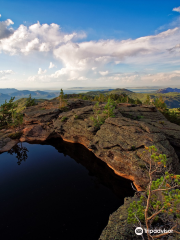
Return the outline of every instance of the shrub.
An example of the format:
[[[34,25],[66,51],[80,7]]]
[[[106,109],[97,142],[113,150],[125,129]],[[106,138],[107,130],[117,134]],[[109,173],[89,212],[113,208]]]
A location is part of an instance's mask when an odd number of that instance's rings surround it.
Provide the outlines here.
[[[64,117],[60,120],[63,122],[64,122],[69,118],[65,117]]]
[[[27,98],[26,107],[30,107],[31,106],[37,105],[37,103],[35,103],[35,99],[33,99],[32,100],[31,95],[30,93],[28,100]]]
[[[108,101],[104,108],[105,109],[104,113],[106,114],[108,118],[111,117],[115,117],[114,112],[115,106],[116,108],[116,103],[114,102],[115,101],[110,98],[108,98]]]
[[[146,147],[147,153],[143,152],[146,165],[148,172],[149,179],[149,183],[145,191],[146,192],[141,193],[140,199],[131,203],[128,209],[128,223],[132,223],[148,230],[147,233],[148,240],[160,238],[166,236],[170,232],[151,235],[148,231],[153,228],[172,230],[176,234],[180,228],[180,192],[179,188],[180,184],[180,175],[176,175],[172,173],[168,170],[168,164],[167,159],[165,154],[157,154],[157,150],[154,145],[150,147]]]
[[[136,119],[143,119],[145,117],[141,115],[140,115],[136,117],[138,118]]]
[[[104,117],[100,116],[99,102],[97,102],[94,106],[93,110],[94,114],[94,118],[93,116],[89,118],[94,122],[94,126],[98,128],[104,123],[105,119]]]
[[[171,111],[171,110],[167,108],[167,106],[162,98],[162,96],[159,96],[161,97],[155,99],[152,103],[152,105],[153,103],[156,107],[167,119],[168,120],[173,123],[180,125],[180,118],[178,112],[174,111]]]
[[[20,139],[23,133],[21,132],[17,132],[15,133],[9,134],[8,137],[12,139]]]
[[[8,103],[6,100],[5,103],[1,105],[0,110],[0,126],[10,125],[14,120],[17,106],[17,104],[13,103],[13,102],[15,98],[16,97],[11,97],[11,98]]]
[[[130,149],[135,150],[136,149],[134,145],[130,147],[132,148]]]

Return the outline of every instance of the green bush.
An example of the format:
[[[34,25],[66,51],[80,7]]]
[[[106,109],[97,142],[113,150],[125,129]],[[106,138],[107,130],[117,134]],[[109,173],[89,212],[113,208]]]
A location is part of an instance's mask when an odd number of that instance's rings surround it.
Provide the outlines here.
[[[104,123],[105,119],[104,117],[100,116],[100,111],[101,113],[99,103],[98,101],[94,106],[93,110],[94,114],[94,116],[91,116],[90,119],[94,122],[94,126],[98,128],[100,128],[100,126]]]
[[[168,109],[166,104],[162,98],[162,96],[159,96],[161,97],[155,99],[152,103],[152,104],[156,106],[156,107],[167,119],[168,120],[173,123],[180,125],[180,117],[177,111],[172,111],[169,109]]]
[[[36,100],[31,98],[31,94],[30,94],[28,99],[27,100],[26,105],[24,106],[28,107],[32,106],[37,105],[35,102],[35,101]]]
[[[64,122],[69,118],[65,117],[64,117],[60,120],[63,122]]]
[[[141,227],[149,230],[153,228],[159,228],[164,229],[172,230],[175,234],[180,228],[180,189],[179,191],[180,183],[180,175],[176,175],[170,172],[168,165],[167,159],[165,154],[157,154],[157,150],[154,145],[150,147],[146,147],[147,152],[144,151],[143,153],[146,160],[146,165],[149,178],[149,183],[145,191],[146,192],[141,192],[141,195],[138,201],[131,203],[128,209],[128,217],[127,221],[131,224],[137,224]],[[163,237],[169,233],[163,234],[165,233],[156,234],[152,235],[147,231],[148,240],[155,239]]]
[[[12,139],[20,139],[23,133],[21,132],[17,132],[15,133],[9,134],[8,137]]]
[[[110,98],[108,98],[108,101],[104,108],[106,110],[102,113],[105,113],[108,119],[110,117],[115,117],[114,112],[115,106],[116,108],[116,103]]]
[[[13,123],[14,121],[16,112],[17,104],[16,104],[13,102],[15,98],[16,97],[11,97],[11,98],[8,103],[6,100],[5,103],[1,105],[0,110],[0,127],[7,125],[9,125]]]

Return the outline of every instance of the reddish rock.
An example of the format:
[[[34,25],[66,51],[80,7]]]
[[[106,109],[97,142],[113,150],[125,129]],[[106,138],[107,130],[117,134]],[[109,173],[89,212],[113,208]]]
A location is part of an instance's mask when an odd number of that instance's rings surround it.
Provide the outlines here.
[[[23,129],[23,134],[19,141],[44,141],[49,138],[54,137],[60,137],[64,140],[69,142],[82,144],[108,165],[117,174],[133,181],[138,190],[144,189],[148,182],[146,170],[144,170],[144,161],[141,156],[145,146],[155,145],[158,149],[159,153],[165,153],[172,167],[178,174],[180,170],[179,160],[173,147],[180,148],[180,126],[173,124],[166,120],[164,116],[153,106],[144,106],[132,104],[119,104],[115,111],[115,118],[108,118],[102,126],[98,129],[90,118],[93,114],[93,108],[94,102],[79,100],[71,100],[67,102],[67,107],[66,112],[62,112],[59,108],[58,100],[53,100],[52,102],[48,101],[32,107],[27,108],[24,112],[25,125]],[[0,141],[0,152],[5,151],[17,141],[10,141],[7,136],[6,140]],[[102,117],[105,104],[100,104],[100,110]]]

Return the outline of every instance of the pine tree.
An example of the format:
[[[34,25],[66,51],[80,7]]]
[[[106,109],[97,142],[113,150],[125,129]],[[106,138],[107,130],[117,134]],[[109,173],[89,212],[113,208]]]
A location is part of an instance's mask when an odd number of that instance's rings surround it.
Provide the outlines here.
[[[150,97],[151,96],[147,95],[147,100],[146,98],[145,104],[150,105]]]
[[[63,107],[62,106],[62,104],[64,97],[64,93],[62,88],[61,87],[59,98],[59,108]]]
[[[36,105],[35,101],[36,100],[31,98],[31,94],[30,93],[28,100],[27,98],[26,107],[28,107]]]
[[[16,97],[11,97],[11,98],[8,103],[5,99],[5,103],[1,105],[0,110],[0,126],[4,126],[10,124],[14,122],[14,116],[16,112],[17,104],[13,103],[13,102],[15,98]]]
[[[104,113],[107,114],[108,119],[110,117],[114,117],[115,115],[114,116],[114,111],[116,104],[114,101],[115,100],[110,99],[109,97],[108,100],[108,101],[104,108],[105,109]]]

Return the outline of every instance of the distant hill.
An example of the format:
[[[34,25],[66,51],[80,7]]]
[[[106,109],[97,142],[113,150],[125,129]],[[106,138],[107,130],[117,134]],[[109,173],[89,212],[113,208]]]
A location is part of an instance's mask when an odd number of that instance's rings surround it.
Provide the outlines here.
[[[5,99],[9,98],[9,95],[7,94],[0,93],[0,99]]]
[[[0,88],[0,93],[7,94],[12,93],[18,91],[17,89],[13,88]]]
[[[89,90],[95,91],[98,90],[112,90],[115,88],[111,89],[107,88],[109,87],[71,87],[73,88],[68,88],[68,90],[86,90],[84,91]]]
[[[168,93],[173,92],[180,93],[180,89],[176,88],[172,88],[168,87],[169,88],[160,89],[155,93]]]
[[[59,92],[53,92],[37,91],[22,90],[12,89],[0,89],[0,105],[4,103],[6,99],[8,101],[9,101],[11,97],[15,97],[15,100],[17,100],[21,98],[28,98],[31,93],[31,97],[37,99],[51,99],[56,97],[59,96]]]
[[[132,93],[133,93],[133,91],[123,88],[119,88],[109,91],[109,94],[112,94],[110,93],[115,94],[123,94],[123,93],[128,95]]]
[[[132,91],[122,88],[119,88],[115,89],[109,89],[97,91],[90,91],[85,94],[92,96],[96,96],[100,94],[112,94],[110,93],[115,94],[120,94],[124,93],[128,95],[131,93],[133,93]]]
[[[137,99],[137,98],[143,102],[145,102],[147,98],[147,95],[149,95],[151,99],[157,98],[161,96],[165,102],[168,108],[179,108],[180,106],[180,93],[175,92],[165,93],[137,93],[126,89],[122,89],[118,88],[111,91],[92,91],[85,93],[85,95],[96,96],[100,95],[98,94],[103,94],[107,95],[112,94],[120,94],[124,93],[128,95],[130,98]]]

